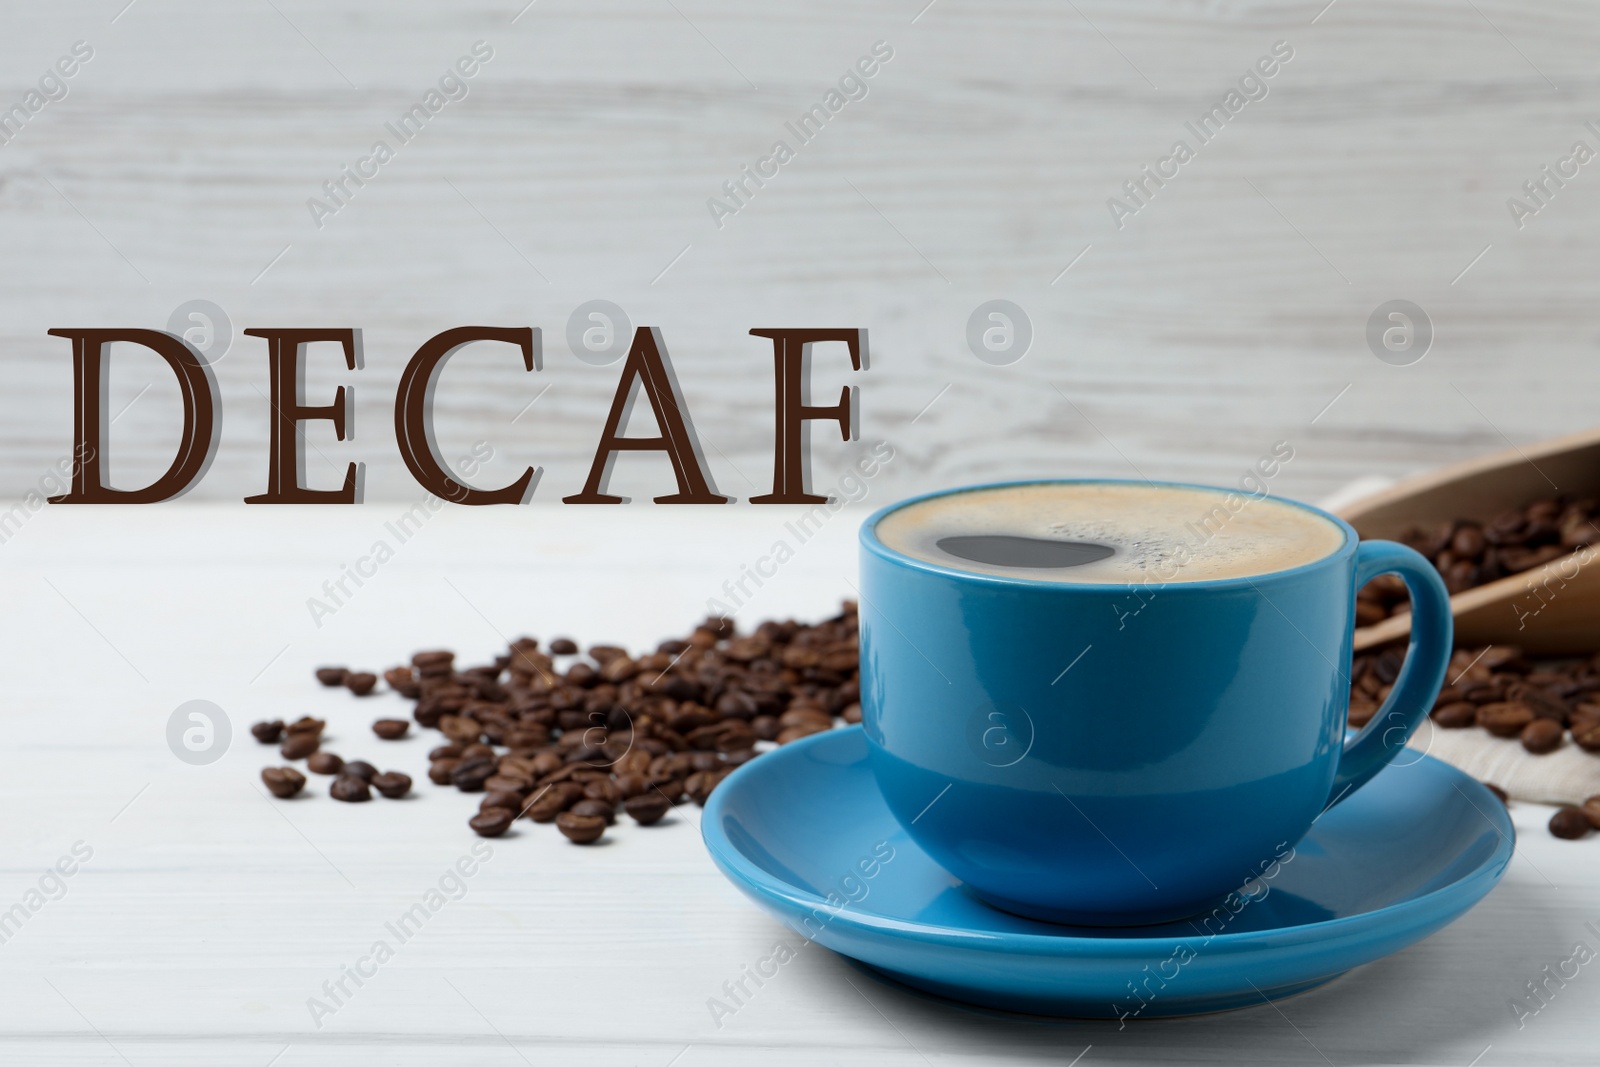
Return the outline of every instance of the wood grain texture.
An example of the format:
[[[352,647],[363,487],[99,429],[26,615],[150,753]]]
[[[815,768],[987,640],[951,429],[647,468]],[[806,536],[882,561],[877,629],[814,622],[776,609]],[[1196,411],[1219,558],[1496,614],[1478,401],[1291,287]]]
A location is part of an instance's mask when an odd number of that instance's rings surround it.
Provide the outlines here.
[[[44,331],[72,323],[161,325],[182,301],[206,297],[243,325],[360,325],[366,332],[367,369],[346,375],[325,352],[307,374],[312,398],[355,384],[357,440],[336,444],[326,423],[309,428],[311,479],[328,486],[352,459],[367,462],[370,499],[414,494],[392,443],[392,397],[402,363],[427,335],[469,321],[541,326],[546,368],[528,376],[501,353],[469,351],[452,362],[439,393],[440,446],[451,457],[483,438],[498,450],[484,485],[531,465],[547,468],[541,498],[574,491],[587,469],[617,370],[582,365],[565,348],[565,319],[582,301],[606,297],[664,333],[719,484],[744,499],[770,479],[770,357],[748,328],[779,323],[868,326],[873,367],[851,376],[840,353],[819,355],[815,395],[861,385],[863,436],[893,440],[906,460],[891,473],[896,492],[1006,475],[1106,473],[1230,481],[1278,439],[1297,447],[1281,488],[1313,497],[1361,473],[1396,474],[1592,424],[1598,213],[1587,167],[1518,230],[1505,201],[1582,137],[1600,99],[1591,61],[1600,14],[1584,4],[1308,3],[1154,4],[922,3],[536,2],[443,8],[371,1],[311,5],[136,4],[112,21],[116,5],[62,4],[12,11],[1,47],[9,101],[79,38],[97,50],[69,87],[0,150],[1,336],[10,375],[0,433],[0,490],[19,494],[69,447],[70,389],[66,344]],[[225,404],[223,447],[196,498],[239,499],[265,480],[265,374],[260,342],[239,337],[217,369]],[[318,230],[305,205],[480,38],[496,50],[463,99],[449,105]],[[895,53],[855,100],[719,230],[705,204],[880,39]],[[1240,114],[1119,231],[1106,201],[1159,157],[1278,40],[1295,55]],[[137,485],[167,465],[175,392],[154,364],[130,357],[115,370],[116,448],[115,478]],[[1436,327],[1432,351],[1410,368],[1379,363],[1363,341],[1368,314],[1395,297],[1419,302]],[[965,320],[979,302],[998,296],[1025,307],[1036,336],[1021,363],[991,368],[966,350]],[[660,490],[658,458],[624,463],[618,482],[636,496]],[[816,434],[818,481],[842,469],[850,449]]]
[[[628,510],[548,507],[441,512],[319,629],[303,602],[382,531],[375,509],[273,509],[271,518],[204,504],[130,510],[119,537],[85,558],[84,545],[102,543],[105,517],[86,509],[46,509],[6,547],[0,638],[11,662],[0,808],[0,911],[17,901],[79,840],[94,854],[0,949],[0,1058],[9,1063],[302,1065],[372,1063],[786,1064],[1055,1063],[1106,1064],[1470,1064],[1589,1064],[1600,986],[1586,968],[1519,1030],[1507,1002],[1594,934],[1597,842],[1557,842],[1542,827],[1550,809],[1514,804],[1519,849],[1503,884],[1464,919],[1417,945],[1279,1006],[1143,1025],[1059,1022],[965,1011],[892,988],[810,946],[719,1027],[706,1002],[785,934],[720,877],[700,844],[692,805],[654,829],[619,825],[605,846],[583,851],[543,827],[498,840],[459,898],[445,906],[318,1029],[305,1003],[358,957],[470,847],[468,799],[421,783],[410,801],[337,806],[315,778],[307,798],[283,805],[261,795],[254,775],[270,754],[244,731],[260,718],[308,713],[328,718],[328,748],[421,776],[430,741],[376,742],[369,721],[403,709],[397,697],[356,698],[315,685],[311,668],[331,661],[381,668],[424,646],[449,646],[476,662],[521,632],[641,645],[682,630],[725,576],[770,545],[781,519],[760,508],[715,517],[666,508],[659,524],[674,553],[640,553]],[[752,613],[816,618],[850,593],[857,513],[841,512],[762,588]],[[195,697],[217,702],[233,724],[232,747],[211,766],[187,766],[169,752],[164,731],[174,707]]]

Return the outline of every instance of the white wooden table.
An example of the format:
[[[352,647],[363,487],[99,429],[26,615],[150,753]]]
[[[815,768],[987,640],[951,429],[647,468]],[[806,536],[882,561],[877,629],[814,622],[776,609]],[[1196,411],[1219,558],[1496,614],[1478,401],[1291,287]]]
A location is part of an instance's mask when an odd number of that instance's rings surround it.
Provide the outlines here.
[[[0,1062],[158,1065],[603,1063],[644,1065],[1041,1063],[1388,1064],[1592,1064],[1600,979],[1587,967],[1519,1031],[1507,1002],[1581,941],[1600,949],[1585,923],[1600,918],[1600,841],[1556,842],[1542,828],[1548,809],[1513,808],[1522,839],[1503,885],[1464,919],[1425,942],[1279,1006],[1129,1027],[997,1017],[910,995],[875,982],[824,950],[808,947],[736,1015],[716,1026],[706,1001],[787,933],[744,900],[714,869],[700,843],[692,805],[649,831],[623,820],[601,848],[577,849],[546,826],[497,840],[465,886],[317,1029],[306,1002],[353,964],[478,841],[464,826],[473,802],[423,779],[431,735],[385,744],[370,735],[370,720],[405,705],[390,695],[361,700],[316,686],[310,670],[323,662],[382,669],[421,647],[445,645],[478,662],[521,633],[640,644],[683,631],[737,564],[767,550],[782,517],[765,509],[571,508],[447,509],[318,630],[304,603],[381,533],[388,510],[373,506],[300,510],[201,505],[100,512],[47,508],[0,550],[0,643],[10,667],[0,777],[0,910],[24,899],[44,870],[82,841],[94,854],[0,948]],[[267,801],[255,775],[274,753],[248,737],[251,721],[304,713],[327,717],[329,749],[407,771],[420,780],[414,800],[339,806],[315,777],[307,800]],[[851,592],[857,513],[843,512],[768,584],[750,612],[816,618]],[[190,767],[170,752],[164,732],[172,710],[190,698],[216,701],[233,725],[232,744],[217,763]]]

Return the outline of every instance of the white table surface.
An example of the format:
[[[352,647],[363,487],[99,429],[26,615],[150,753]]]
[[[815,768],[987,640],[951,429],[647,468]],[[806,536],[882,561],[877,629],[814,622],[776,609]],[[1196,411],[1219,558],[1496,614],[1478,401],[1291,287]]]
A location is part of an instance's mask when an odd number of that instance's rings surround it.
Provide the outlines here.
[[[398,505],[298,510],[200,505],[98,511],[48,507],[0,549],[0,641],[11,667],[0,782],[0,910],[21,899],[44,869],[82,840],[94,855],[0,950],[0,1062],[109,1064],[524,1063],[591,1064],[900,1063],[1533,1064],[1594,1063],[1600,977],[1585,969],[1519,1030],[1507,1002],[1581,941],[1600,949],[1584,923],[1600,919],[1600,840],[1557,842],[1543,831],[1549,809],[1513,806],[1522,840],[1503,884],[1461,921],[1420,944],[1277,1006],[1143,1025],[1035,1020],[977,1013],[886,987],[820,948],[804,951],[735,1015],[716,1026],[706,1001],[786,933],[721,878],[701,847],[693,805],[648,831],[623,820],[603,848],[577,849],[546,826],[501,838],[467,886],[317,1030],[306,1004],[477,841],[464,826],[474,802],[424,781],[431,731],[397,744],[376,741],[370,719],[410,706],[389,695],[360,700],[316,686],[310,669],[327,661],[383,669],[424,646],[450,645],[474,663],[520,633],[639,644],[685,631],[726,576],[769,546],[784,516],[762,509],[532,507],[443,511],[319,630],[304,601],[375,538]],[[287,804],[264,798],[256,774],[274,753],[248,736],[251,721],[307,713],[328,718],[328,748],[418,777],[415,800],[338,806],[314,778],[310,798]],[[843,512],[766,586],[751,612],[816,618],[852,591],[855,513]],[[164,726],[175,706],[198,697],[223,706],[235,731],[230,749],[211,766],[186,766],[167,749]]]

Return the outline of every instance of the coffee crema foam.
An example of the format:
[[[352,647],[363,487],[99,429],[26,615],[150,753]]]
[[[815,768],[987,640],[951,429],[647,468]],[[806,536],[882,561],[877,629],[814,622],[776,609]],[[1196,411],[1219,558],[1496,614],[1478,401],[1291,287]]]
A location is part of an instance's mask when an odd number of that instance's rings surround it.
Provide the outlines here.
[[[1301,507],[1248,493],[1173,486],[1086,482],[1082,483],[1038,483],[961,491],[924,500],[890,512],[876,523],[875,534],[886,547],[920,560],[967,572],[1048,581],[1104,584],[1205,581],[1268,574],[1308,564],[1337,552],[1347,537],[1340,526]]]

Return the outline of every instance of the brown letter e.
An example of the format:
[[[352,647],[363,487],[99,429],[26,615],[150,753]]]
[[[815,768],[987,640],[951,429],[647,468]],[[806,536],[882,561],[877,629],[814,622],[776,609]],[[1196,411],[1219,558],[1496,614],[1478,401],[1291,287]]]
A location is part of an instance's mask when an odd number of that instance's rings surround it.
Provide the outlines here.
[[[270,432],[268,488],[264,494],[245,498],[246,504],[358,504],[360,478],[357,463],[348,464],[343,486],[336,490],[314,490],[303,485],[304,461],[299,424],[312,419],[333,421],[337,440],[347,439],[347,397],[345,387],[338,387],[332,405],[308,406],[301,403],[302,359],[307,344],[328,341],[340,343],[348,370],[359,367],[360,332],[349,328],[307,329],[245,329],[246,336],[262,337],[268,341],[270,393]]]
[[[829,407],[810,406],[805,400],[809,376],[810,345],[817,342],[838,341],[847,342],[854,371],[863,369],[863,329],[752,329],[749,334],[773,339],[776,386],[776,416],[773,492],[750,498],[751,504],[825,503],[829,498],[808,492],[809,461],[804,423],[813,420],[837,421],[843,441],[853,439],[851,389],[843,388],[837,405]]]
[[[529,327],[466,326],[447,330],[427,340],[416,352],[404,371],[396,394],[395,413],[396,436],[404,462],[420,485],[438,498],[464,505],[521,504],[530,495],[539,473],[530,467],[512,484],[497,490],[481,490],[465,484],[452,477],[444,465],[433,438],[432,399],[439,369],[457,349],[476,341],[498,341],[519,346],[526,371],[533,372],[539,364],[539,332]]]
[[[220,432],[220,421],[216,417],[216,384],[204,359],[179,336],[148,329],[49,329],[48,334],[72,339],[75,385],[75,455],[84,459],[73,466],[70,492],[49,498],[51,504],[136,504],[160,502],[183,494],[201,477],[214,456]],[[113,342],[135,343],[151,350],[165,360],[177,376],[184,413],[184,423],[178,452],[171,466],[158,480],[140,490],[118,490],[106,484],[107,450],[103,443],[109,428],[106,388],[109,367],[105,359],[106,347]]]

